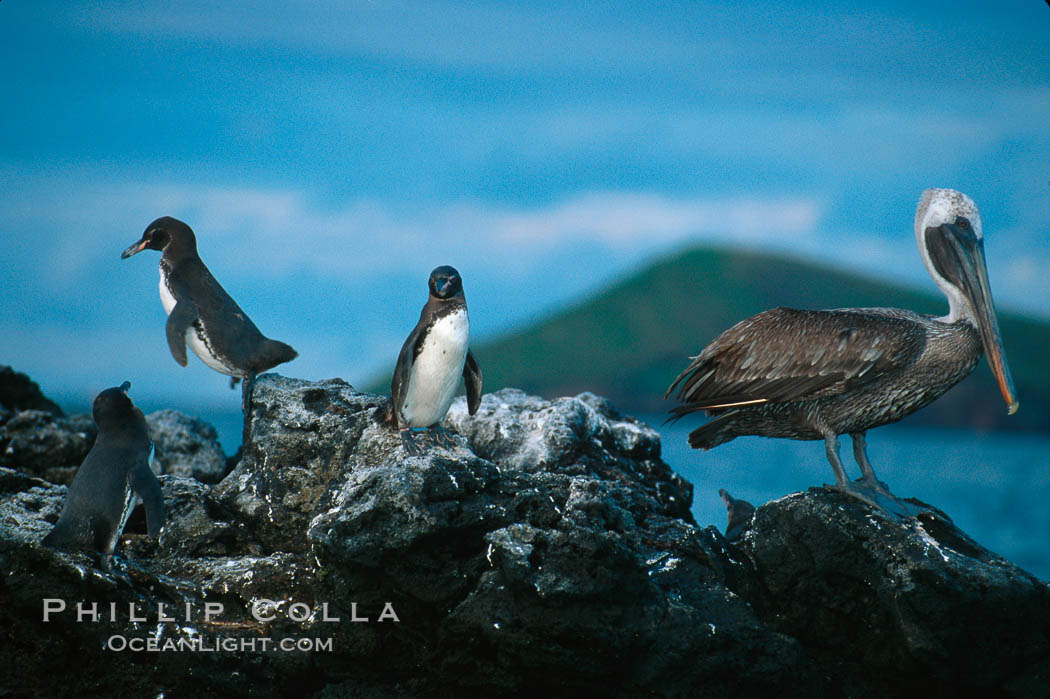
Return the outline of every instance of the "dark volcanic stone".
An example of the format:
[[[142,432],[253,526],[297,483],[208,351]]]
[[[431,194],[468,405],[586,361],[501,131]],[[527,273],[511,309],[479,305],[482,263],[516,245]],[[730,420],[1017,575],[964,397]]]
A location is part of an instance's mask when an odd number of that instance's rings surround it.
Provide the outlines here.
[[[0,466],[16,469],[44,478],[54,483],[68,485],[94,443],[98,430],[90,415],[80,414],[62,417],[41,410],[27,410],[15,414],[0,426]],[[170,409],[150,414],[147,419],[155,445],[154,470],[158,473],[192,477],[211,483],[218,482],[226,472],[226,459],[219,444],[215,428],[205,422]]]
[[[1050,689],[1050,586],[984,548],[955,527],[945,515],[933,510],[902,522],[836,491],[811,489],[760,506],[741,545],[765,591],[763,618],[772,628],[799,639],[832,680],[828,690],[846,696],[963,695],[972,694],[1044,697]]]
[[[0,427],[0,466],[15,469],[44,478],[54,483],[67,484],[71,482],[77,468],[89,451],[97,435],[97,427],[89,415],[57,416],[51,412],[40,410],[26,410],[16,414]]]
[[[267,549],[306,552],[310,547],[306,532],[320,500],[334,480],[345,477],[355,464],[382,458],[373,444],[358,445],[365,429],[389,437],[384,449],[389,452],[399,442],[368,420],[368,411],[380,405],[380,397],[356,393],[350,385],[338,379],[318,383],[267,375],[258,380],[254,388],[252,409],[248,419],[248,438],[242,449],[238,466],[217,486],[215,496],[228,508],[249,522],[257,538]]]
[[[457,445],[406,458],[397,435],[370,418],[381,397],[359,394],[339,379],[316,383],[266,375],[257,382],[244,447],[236,468],[215,486],[177,475],[160,477],[169,519],[158,542],[144,536],[141,515],[133,516],[112,572],[101,572],[93,555],[56,553],[38,545],[57,519],[66,488],[0,467],[0,656],[10,673],[0,680],[0,695],[268,696],[498,696],[590,694],[681,697],[962,695],[970,687],[990,696],[1044,697],[1050,686],[1050,594],[1046,585],[982,548],[935,514],[901,523],[839,494],[817,490],[765,504],[731,545],[714,527],[698,528],[688,515],[692,488],[661,460],[657,433],[590,394],[547,401],[509,389],[485,396],[475,417],[457,400],[445,422]],[[134,638],[248,642],[317,639],[332,646],[309,650],[133,653],[102,650],[114,634]],[[40,606],[44,597],[138,605],[148,613],[145,624],[127,617],[78,624],[70,613],[43,625]],[[201,618],[208,603],[224,605],[219,619]],[[159,618],[157,603],[178,611],[175,622]],[[186,440],[208,443],[207,431],[193,428]],[[75,673],[48,672],[54,666],[79,668]]]
[[[226,474],[226,458],[219,443],[216,429],[208,423],[173,410],[161,410],[146,416],[155,449],[153,469],[159,473],[184,477],[191,477],[206,483],[217,483]]]
[[[44,411],[58,417],[62,416],[63,412],[57,404],[44,396],[38,385],[34,382],[24,373],[14,371],[11,366],[0,366],[0,407],[11,413],[15,413],[27,410],[35,410]]]
[[[253,540],[247,527],[233,517],[212,496],[210,487],[193,478],[163,475],[160,479],[165,503],[167,523],[159,539],[159,555],[179,559],[198,557],[208,557],[242,555],[261,555],[261,549]]]

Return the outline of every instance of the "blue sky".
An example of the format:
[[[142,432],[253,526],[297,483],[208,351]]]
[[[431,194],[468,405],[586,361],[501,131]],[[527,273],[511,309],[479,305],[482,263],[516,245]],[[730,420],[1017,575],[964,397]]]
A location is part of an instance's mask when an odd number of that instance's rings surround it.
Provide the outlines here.
[[[926,186],[956,187],[970,194],[982,209],[990,275],[998,306],[1050,318],[1050,9],[1043,2],[845,3],[668,3],[222,2],[56,2],[0,1],[0,246],[0,360],[34,376],[48,394],[82,410],[99,389],[132,379],[134,398],[147,409],[238,403],[223,379],[194,358],[184,370],[167,353],[154,252],[121,261],[118,254],[158,215],[178,216],[196,229],[202,259],[265,333],[294,345],[302,356],[280,372],[312,379],[339,376],[361,386],[392,361],[426,297],[426,276],[438,264],[453,264],[463,275],[476,338],[493,335],[522,325],[663,253],[698,241],[778,249],[934,290],[916,252],[912,228],[915,203]]]

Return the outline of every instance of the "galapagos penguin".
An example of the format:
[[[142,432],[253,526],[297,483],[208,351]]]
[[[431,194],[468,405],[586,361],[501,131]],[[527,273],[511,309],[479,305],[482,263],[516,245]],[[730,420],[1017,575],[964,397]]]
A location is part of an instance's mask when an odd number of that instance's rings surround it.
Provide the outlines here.
[[[429,297],[421,312],[419,320],[402,346],[392,378],[390,400],[376,412],[376,419],[383,423],[397,426],[406,452],[410,455],[419,455],[422,451],[413,438],[413,432],[428,432],[432,443],[451,447],[455,444],[440,425],[452,402],[461,376],[465,379],[469,415],[474,415],[479,408],[482,392],[482,373],[469,348],[469,320],[460,274],[451,266],[440,266],[433,270],[429,279]]]
[[[65,550],[94,550],[102,553],[102,568],[107,569],[119,537],[138,498],[145,504],[148,535],[157,538],[165,521],[165,509],[159,482],[150,467],[153,453],[153,444],[144,415],[126,395],[132,384],[125,381],[121,386],[106,389],[97,396],[93,405],[93,417],[99,428],[98,437],[70,485],[59,521],[42,542],[45,546]]]
[[[726,489],[719,489],[718,492],[727,508],[727,523],[724,536],[727,541],[734,542],[739,541],[751,526],[756,509],[750,502],[734,498]]]
[[[188,225],[172,217],[161,217],[149,224],[141,239],[124,250],[120,258],[126,259],[146,249],[161,250],[159,292],[167,317],[166,330],[168,345],[174,359],[182,366],[187,366],[186,345],[209,367],[231,377],[231,388],[243,377],[242,410],[248,413],[253,385],[258,374],[297,357],[297,352],[287,344],[265,337],[213,276],[198,255],[194,233]]]

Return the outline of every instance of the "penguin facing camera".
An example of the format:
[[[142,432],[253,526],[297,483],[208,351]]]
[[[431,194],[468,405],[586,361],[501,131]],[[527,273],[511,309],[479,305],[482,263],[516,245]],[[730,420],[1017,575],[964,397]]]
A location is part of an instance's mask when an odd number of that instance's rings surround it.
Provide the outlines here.
[[[421,312],[419,320],[402,346],[392,378],[390,400],[376,411],[375,417],[378,421],[398,428],[405,451],[412,456],[422,454],[422,449],[415,439],[416,434],[425,432],[432,444],[454,448],[455,443],[440,425],[452,402],[461,376],[465,381],[469,415],[477,414],[482,394],[482,373],[469,348],[469,320],[460,274],[451,266],[440,266],[433,270],[429,279],[429,297]]]

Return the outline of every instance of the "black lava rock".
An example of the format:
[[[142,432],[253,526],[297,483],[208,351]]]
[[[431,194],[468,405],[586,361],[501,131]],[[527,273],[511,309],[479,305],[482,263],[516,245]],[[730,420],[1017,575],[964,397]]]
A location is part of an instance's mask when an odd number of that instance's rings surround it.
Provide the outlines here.
[[[59,416],[45,410],[24,410],[10,417],[0,428],[0,466],[13,469],[43,478],[53,483],[68,485],[72,480],[77,468],[87,455],[98,433],[97,427],[89,415]]]
[[[15,413],[26,410],[37,410],[47,412],[57,417],[63,416],[63,412],[58,405],[43,395],[38,385],[29,378],[26,374],[15,371],[11,366],[0,366],[0,407],[11,413]]]
[[[208,423],[173,410],[161,410],[146,416],[155,449],[153,469],[159,473],[192,478],[205,483],[217,483],[226,473],[226,458],[219,443],[216,429]]]
[[[270,375],[257,381],[240,459],[234,470],[214,486],[180,475],[161,476],[169,520],[158,542],[146,538],[133,517],[112,572],[102,572],[90,554],[55,553],[38,544],[57,519],[65,488],[17,471],[0,468],[0,655],[9,671],[0,693],[276,696],[444,696],[602,693],[611,696],[879,696],[960,694],[967,687],[995,696],[1043,697],[1050,686],[1050,588],[978,545],[935,511],[901,522],[834,491],[814,490],[761,505],[731,544],[713,527],[700,528],[690,519],[691,486],[661,461],[658,433],[590,394],[548,401],[508,389],[485,396],[475,417],[457,400],[445,421],[457,446],[407,458],[395,433],[370,419],[382,398],[358,393],[339,379],[315,383]],[[121,642],[236,644],[234,650],[137,652],[112,649]],[[104,619],[77,622],[76,602],[98,602]],[[43,599],[64,599],[69,609],[42,623]],[[189,430],[186,441],[210,441],[202,430]],[[82,669],[56,676],[54,664]]]

